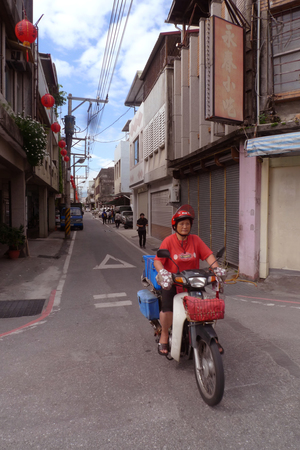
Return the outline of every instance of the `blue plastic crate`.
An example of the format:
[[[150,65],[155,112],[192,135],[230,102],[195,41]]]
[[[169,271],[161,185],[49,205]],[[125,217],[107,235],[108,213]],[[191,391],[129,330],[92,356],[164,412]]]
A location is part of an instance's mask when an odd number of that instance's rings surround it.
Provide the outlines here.
[[[139,306],[140,310],[145,317],[149,320],[159,319],[159,301],[157,297],[152,293],[146,289],[145,289],[138,291],[137,295],[139,303]]]
[[[161,288],[161,286],[157,283],[156,278],[157,272],[154,266],[154,260],[155,256],[153,255],[143,255],[143,257],[145,264],[145,275],[147,279],[151,282],[155,289],[160,290]]]

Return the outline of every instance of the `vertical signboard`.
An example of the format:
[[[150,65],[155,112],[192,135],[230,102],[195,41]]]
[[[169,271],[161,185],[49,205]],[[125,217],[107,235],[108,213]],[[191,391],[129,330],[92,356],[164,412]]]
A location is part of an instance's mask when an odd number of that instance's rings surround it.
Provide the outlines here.
[[[210,120],[230,124],[241,123],[244,119],[244,32],[243,28],[216,16],[213,16],[206,21],[206,120]]]

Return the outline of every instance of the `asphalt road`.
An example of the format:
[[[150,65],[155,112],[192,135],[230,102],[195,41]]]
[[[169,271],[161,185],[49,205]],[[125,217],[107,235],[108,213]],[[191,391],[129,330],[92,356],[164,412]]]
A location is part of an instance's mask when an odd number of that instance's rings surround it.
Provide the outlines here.
[[[65,259],[65,275],[61,293],[51,314],[36,326],[8,336],[0,341],[1,362],[0,371],[0,450],[50,449],[148,450],[199,449],[203,450],[230,449],[298,450],[300,439],[299,419],[300,415],[300,309],[292,308],[295,303],[274,302],[243,296],[228,295],[226,301],[226,318],[217,324],[218,335],[225,350],[223,358],[226,380],[224,398],[218,407],[210,408],[201,399],[195,382],[192,361],[176,363],[158,355],[151,327],[139,311],[136,293],[141,288],[140,277],[143,267],[142,252],[108,226],[86,213],[84,219],[84,230],[74,233],[69,259]],[[1,319],[11,321],[4,329],[16,327],[18,319]]]

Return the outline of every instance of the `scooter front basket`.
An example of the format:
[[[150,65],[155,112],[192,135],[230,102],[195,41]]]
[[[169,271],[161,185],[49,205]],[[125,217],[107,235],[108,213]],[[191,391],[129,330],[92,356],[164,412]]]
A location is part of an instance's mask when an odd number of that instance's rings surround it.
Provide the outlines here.
[[[186,296],[183,298],[183,302],[187,317],[187,321],[198,322],[204,322],[216,320],[224,318],[225,308],[225,303],[223,299],[215,298],[210,299],[206,299],[198,298],[190,296]]]

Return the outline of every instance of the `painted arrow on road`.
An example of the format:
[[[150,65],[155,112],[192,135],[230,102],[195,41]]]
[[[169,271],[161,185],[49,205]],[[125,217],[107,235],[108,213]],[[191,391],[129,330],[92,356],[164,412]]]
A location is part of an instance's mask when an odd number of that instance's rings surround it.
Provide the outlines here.
[[[115,258],[112,256],[108,254],[107,254],[103,261],[97,266],[93,268],[96,269],[116,269],[131,268],[135,268],[136,266],[130,264],[122,260]],[[111,259],[117,262],[117,263],[112,264],[108,264],[108,261]]]

